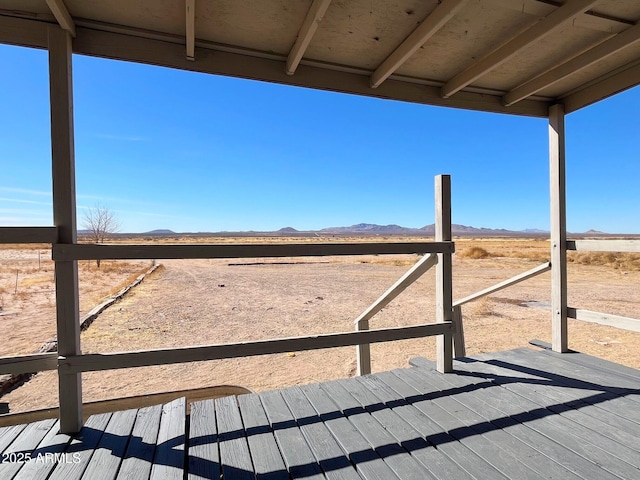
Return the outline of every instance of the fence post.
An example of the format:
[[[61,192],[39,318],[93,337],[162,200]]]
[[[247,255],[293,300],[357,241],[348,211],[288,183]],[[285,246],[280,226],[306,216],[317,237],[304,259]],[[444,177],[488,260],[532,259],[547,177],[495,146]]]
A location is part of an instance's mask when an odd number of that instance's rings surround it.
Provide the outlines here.
[[[436,269],[436,323],[452,321],[453,314],[452,305],[452,255],[448,253],[438,253],[438,261]],[[435,241],[452,241],[451,216],[451,180],[450,175],[437,175],[435,179]],[[450,332],[436,337],[437,353],[437,370],[442,373],[453,371],[453,336]]]
[[[56,25],[49,25],[48,32],[52,163],[53,197],[53,211],[54,223],[58,230],[58,244],[77,244],[73,107],[72,62],[72,44],[70,34]],[[62,356],[80,355],[80,336],[77,261],[56,261],[55,266],[56,309],[57,323],[58,354]],[[82,428],[82,400],[81,375],[77,373],[68,373],[58,367],[60,416],[60,433],[76,433]]]
[[[452,321],[453,321],[455,330],[454,335],[454,358],[461,358],[466,356],[466,351],[464,333],[462,312],[460,304],[453,307],[453,314]]]
[[[370,344],[366,343],[367,344],[361,344],[356,346],[357,374],[358,376],[365,375],[371,373],[371,365]],[[364,331],[369,330],[369,320],[361,320],[356,323],[356,331]]]
[[[567,307],[567,294],[566,223],[566,208],[565,151],[564,106],[560,103],[549,107],[549,139],[551,226],[551,287],[552,321],[552,349],[557,352],[566,352],[568,348]]]

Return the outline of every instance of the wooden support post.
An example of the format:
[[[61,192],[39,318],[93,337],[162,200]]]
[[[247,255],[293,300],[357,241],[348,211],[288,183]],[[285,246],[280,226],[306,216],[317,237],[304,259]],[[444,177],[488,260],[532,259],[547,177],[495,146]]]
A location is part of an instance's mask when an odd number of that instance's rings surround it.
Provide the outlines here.
[[[58,244],[75,244],[77,240],[76,217],[74,138],[73,113],[72,56],[71,34],[56,25],[48,27],[52,162],[53,194],[53,211],[54,223],[58,230]],[[80,339],[77,261],[59,261],[55,262],[56,303],[58,354],[65,357],[81,354]],[[81,376],[77,373],[66,373],[59,368],[60,432],[65,433],[78,432],[82,426],[82,405]]]
[[[452,255],[448,253],[438,253],[438,261],[436,269],[436,322],[452,321],[453,312],[452,307]],[[452,241],[451,217],[451,180],[450,175],[437,175],[435,179],[435,241]],[[453,339],[451,334],[445,334],[437,337],[437,370],[442,373],[451,372],[453,368]]]
[[[462,308],[459,304],[453,307],[453,322],[455,330],[454,335],[454,358],[461,358],[466,356],[466,348],[465,343],[463,321],[462,312]]]
[[[359,376],[369,374],[371,373],[371,361],[370,344],[360,344],[356,346],[357,374]],[[356,331],[364,331],[369,330],[369,323],[368,319],[366,319],[355,323]]]
[[[552,349],[557,352],[566,352],[568,348],[567,321],[567,276],[566,241],[565,148],[564,105],[557,104],[550,107],[549,112],[549,147],[550,169],[550,194],[551,276],[552,338]]]

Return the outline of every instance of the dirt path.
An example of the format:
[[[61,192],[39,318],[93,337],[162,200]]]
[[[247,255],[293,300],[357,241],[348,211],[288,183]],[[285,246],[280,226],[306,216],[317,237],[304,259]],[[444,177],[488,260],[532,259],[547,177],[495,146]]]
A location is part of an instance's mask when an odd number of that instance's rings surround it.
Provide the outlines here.
[[[102,314],[82,336],[82,348],[85,353],[186,346],[353,330],[353,320],[417,260],[415,256],[381,257],[333,258],[317,260],[292,259],[289,265],[286,259],[261,265],[250,259],[242,261],[247,265],[231,265],[229,260],[185,260],[165,261],[163,270],[153,274],[124,299]],[[256,391],[350,376],[355,373],[355,347],[246,358],[83,374],[84,401],[224,384],[242,385]],[[464,310],[468,354],[525,346],[531,338],[550,339],[549,311],[523,306],[526,301],[549,301],[549,278],[548,273],[498,293],[490,299],[469,304]],[[570,302],[580,307],[633,316],[640,310],[640,294],[634,286],[640,282],[640,272],[613,272],[603,267],[570,266],[573,280]],[[615,329],[572,321],[570,329],[571,347],[638,368],[640,335]],[[372,320],[372,328],[408,325],[434,321],[435,275],[431,270]],[[541,262],[507,258],[485,260],[455,259],[454,299],[460,298],[536,266]],[[37,374],[31,381],[2,398],[14,413],[57,404],[57,385],[55,372]],[[428,338],[374,345],[372,351],[374,372],[407,365],[408,358],[420,355],[434,358],[434,339]],[[601,297],[621,299],[595,307]]]

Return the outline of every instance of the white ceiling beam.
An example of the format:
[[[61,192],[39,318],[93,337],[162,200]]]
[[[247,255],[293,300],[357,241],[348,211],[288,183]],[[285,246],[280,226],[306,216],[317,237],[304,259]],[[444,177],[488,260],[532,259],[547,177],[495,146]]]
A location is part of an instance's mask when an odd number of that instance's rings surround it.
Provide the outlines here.
[[[565,106],[566,113],[570,113],[626,90],[640,85],[640,61],[637,60],[617,70],[615,73],[603,75],[599,80],[588,82],[588,85],[561,99]]]
[[[193,61],[195,60],[195,0],[185,0],[186,26],[185,41],[186,39],[186,59]]]
[[[567,0],[566,3],[522,33],[512,39],[450,79],[442,88],[441,94],[444,98],[448,98],[490,71],[496,68],[524,48],[539,40],[576,16],[586,11],[599,0]]]
[[[416,52],[423,44],[443,27],[458,11],[467,0],[443,0],[420,24],[387,58],[375,71],[371,76],[370,81],[370,86],[375,89],[383,82]]]
[[[46,0],[47,5],[53,14],[61,28],[69,32],[72,37],[76,38],[76,29],[75,24],[63,0]]]
[[[332,0],[314,0],[301,27],[295,42],[288,56],[286,63],[286,72],[289,76],[294,74],[318,27],[331,1]]]
[[[618,52],[623,49],[632,45],[640,41],[640,23],[568,61],[525,83],[513,89],[504,96],[503,101],[507,107],[534,94],[547,87],[552,85],[568,76],[581,70]]]

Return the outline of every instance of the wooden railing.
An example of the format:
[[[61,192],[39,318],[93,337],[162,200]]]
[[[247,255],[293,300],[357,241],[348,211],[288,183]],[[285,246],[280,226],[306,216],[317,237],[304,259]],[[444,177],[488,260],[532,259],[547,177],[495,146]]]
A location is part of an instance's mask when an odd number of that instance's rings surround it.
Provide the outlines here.
[[[456,329],[454,340],[454,346],[455,350],[454,354],[456,358],[463,357],[466,355],[462,314],[462,305],[472,301],[476,300],[493,293],[524,281],[551,270],[551,263],[547,262],[534,268],[487,288],[454,302],[453,303],[453,319]]]
[[[377,243],[371,242],[347,243],[327,243],[219,245],[115,245],[77,244],[74,235],[65,235],[65,242],[57,228],[0,228],[0,243],[52,243],[52,259],[56,262],[57,318],[58,332],[64,333],[64,351],[60,348],[59,353],[26,355],[0,358],[0,373],[26,373],[57,368],[60,385],[59,408],[62,432],[69,433],[79,430],[82,423],[82,396],[80,376],[83,372],[272,354],[285,352],[351,346],[430,336],[439,337],[437,350],[438,368],[441,372],[452,371],[454,326],[452,322],[451,289],[451,257],[455,247],[451,239],[450,176],[442,175],[436,177],[436,242]],[[396,295],[437,261],[438,266],[436,322],[403,327],[356,331],[235,343],[100,354],[81,354],[77,322],[77,261],[101,259],[156,259],[201,258],[211,259],[356,255],[369,255],[373,254],[414,254],[425,255],[409,273],[402,285],[396,285],[389,297]],[[383,306],[381,301],[370,313]]]
[[[626,239],[585,239],[583,240],[569,240],[566,242],[567,250],[578,251],[626,253],[640,253],[640,240]],[[572,307],[567,307],[567,317],[573,319],[611,326],[631,331],[640,332],[640,319],[580,309]]]

